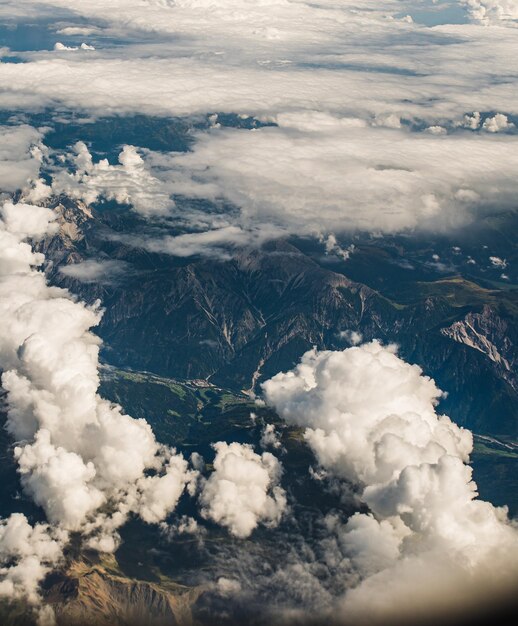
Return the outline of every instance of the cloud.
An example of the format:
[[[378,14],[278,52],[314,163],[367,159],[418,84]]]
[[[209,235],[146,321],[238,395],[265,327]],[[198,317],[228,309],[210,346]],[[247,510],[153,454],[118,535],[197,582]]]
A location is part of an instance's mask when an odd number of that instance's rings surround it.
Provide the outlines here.
[[[501,258],[497,256],[490,256],[489,259],[492,265],[497,268],[504,269],[506,268],[508,264],[506,260]]]
[[[6,202],[0,210],[0,310],[2,320],[0,335],[0,358],[2,365],[2,386],[7,393],[7,429],[17,443],[14,449],[23,488],[44,511],[52,528],[43,544],[55,547],[54,533],[63,539],[68,531],[81,532],[85,543],[99,550],[113,551],[118,543],[117,530],[132,513],[150,524],[162,521],[173,511],[186,486],[194,480],[196,473],[189,469],[187,462],[171,448],[158,444],[148,423],[125,415],[120,407],[101,398],[97,392],[99,339],[88,330],[99,322],[100,316],[98,304],[90,308],[73,298],[66,290],[49,286],[43,273],[37,269],[44,261],[44,256],[33,251],[28,241],[53,230],[56,216],[49,208]],[[19,562],[9,543],[11,535],[5,530],[0,539],[0,584],[4,594],[18,593],[23,583],[21,568],[32,577],[26,585],[32,599],[37,585],[51,564],[44,551],[39,551],[39,538],[50,527],[38,525],[29,531],[16,515],[3,522],[2,528],[21,527],[33,552],[28,549],[29,560]],[[12,580],[21,581],[18,587],[11,585]]]
[[[54,50],[59,52],[68,51],[87,50],[92,51],[96,48],[92,46],[85,43],[81,43],[80,47],[72,46],[73,47],[67,46],[60,42],[56,42],[54,46]]]
[[[174,219],[178,234],[128,236],[116,235],[127,244],[177,256],[210,255],[228,258],[233,248],[260,245],[268,240],[292,235],[315,236],[325,243],[326,251],[346,261],[355,248],[341,248],[335,234],[358,231],[391,233],[407,230],[444,231],[469,223],[489,209],[512,207],[516,191],[516,171],[518,159],[514,138],[462,132],[450,135],[434,135],[371,125],[360,119],[335,117],[316,112],[299,112],[277,115],[277,125],[253,130],[214,128],[210,132],[196,133],[192,150],[186,153],[141,151],[132,146],[124,146],[119,156],[120,165],[110,165],[106,159],[95,164],[85,144],[76,143],[72,171],[60,170],[54,174],[52,185],[53,193],[64,193],[89,203],[105,198],[129,204],[144,217],[166,217]],[[175,204],[174,197],[204,199],[207,205]]]
[[[33,127],[26,125],[0,126],[0,192],[13,192],[25,187],[38,178],[42,155],[40,147],[43,134]]]
[[[216,583],[219,594],[223,596],[232,596],[240,593],[241,589],[241,585],[239,581],[234,579],[229,579],[224,577],[220,577]]]
[[[240,211],[229,215],[227,224],[223,223],[221,213],[211,215],[207,211],[205,232],[184,235],[153,243],[159,249],[182,255],[204,243],[210,245],[225,239],[235,245],[290,234],[319,235],[327,230],[326,249],[345,258],[350,251],[337,249],[335,233],[355,231],[395,232],[407,229],[428,230],[444,230],[467,223],[488,206],[512,207],[516,184],[515,173],[518,163],[514,139],[468,134],[445,136],[369,126],[363,123],[351,124],[349,119],[300,112],[276,117],[278,126],[253,130],[219,129],[197,135],[192,151],[185,153],[147,153],[145,160],[151,176],[160,177],[169,192],[212,201],[225,201]]]
[[[97,34],[101,31],[94,27],[67,26],[59,29],[55,33],[60,34],[67,36],[77,36],[75,35],[84,36],[88,36],[93,34]]]
[[[493,133],[499,132],[513,128],[514,128],[514,124],[510,123],[506,115],[500,114],[496,114],[495,116],[486,118],[482,126],[483,130]]]
[[[124,262],[112,259],[88,259],[78,263],[73,263],[59,268],[60,273],[85,283],[110,284],[127,272],[127,266]]]
[[[137,211],[148,217],[167,214],[169,209],[174,204],[170,197],[166,185],[151,174],[145,162],[135,147],[128,145],[124,146],[119,156],[119,165],[110,165],[106,158],[94,163],[91,155],[86,145],[82,142],[77,142],[74,147],[75,153],[72,157],[74,171],[60,170],[54,176],[52,186],[54,193],[64,193],[71,197],[80,199],[90,205],[101,197],[106,199],[129,204]]]
[[[517,0],[461,0],[461,3],[468,7],[473,18],[486,23],[495,20],[513,20],[518,19],[518,4]]]
[[[351,245],[345,249],[338,244],[336,236],[332,232],[326,237],[320,237],[325,246],[325,250],[327,255],[334,255],[344,261],[348,260],[351,254],[355,249],[354,245]]]
[[[31,526],[24,514],[14,513],[8,519],[0,520],[0,597],[13,598],[26,598],[31,604],[37,604],[39,600],[38,591],[39,584],[47,573],[61,561],[63,546],[68,538],[66,533],[47,524],[37,524]]]
[[[361,333],[357,331],[351,330],[343,330],[338,333],[339,338],[346,341],[351,345],[357,345],[361,343],[363,339],[363,337]]]
[[[270,527],[278,525],[287,505],[285,492],[279,485],[281,466],[279,462],[272,454],[265,452],[261,455],[255,453],[251,446],[244,444],[219,442],[212,445],[216,452],[214,463],[214,471],[204,484],[200,497],[202,516],[228,528],[230,533],[239,538],[247,538],[260,523]]]
[[[277,234],[317,234],[329,240],[344,230],[398,231],[408,229],[446,229],[462,225],[477,215],[479,208],[507,207],[517,188],[512,173],[517,161],[511,116],[518,113],[512,81],[518,69],[515,58],[516,30],[506,21],[485,28],[475,23],[443,25],[431,28],[398,19],[402,9],[413,7],[411,2],[262,2],[119,2],[120,13],[99,2],[86,3],[53,1],[49,4],[75,12],[80,23],[66,28],[81,28],[101,21],[111,32],[124,31],[123,45],[85,55],[58,55],[45,51],[27,53],[23,64],[0,64],[0,105],[7,107],[65,107],[100,115],[135,113],[166,115],[197,115],[221,111],[253,115],[278,123],[278,127],[241,131],[218,128],[197,135],[193,151],[185,155],[158,155],[125,145],[120,164],[94,163],[85,145],[78,143],[73,172],[55,173],[54,189],[92,202],[102,197],[129,203],[144,216],[178,216],[171,195],[215,199],[235,205],[242,211],[238,219],[204,216],[204,225],[175,237],[141,244],[182,256],[207,253],[226,256],[225,246],[255,245]],[[492,144],[484,131],[506,135]],[[23,4],[35,11],[48,4],[28,1]],[[201,215],[189,210],[184,221]],[[337,248],[333,252],[346,257],[348,251]],[[500,112],[467,115],[466,111]],[[462,127],[478,131],[467,136]]]
[[[276,449],[280,449],[282,444],[281,443],[278,432],[276,430],[274,424],[265,424],[263,428],[261,433],[260,444],[263,449],[267,449],[269,447]]]
[[[471,115],[464,115],[463,121],[456,124],[458,126],[462,126],[474,130],[481,130],[492,133],[511,130],[516,127],[513,123],[509,121],[508,117],[504,114],[498,113],[491,117],[488,115],[483,121],[480,112],[476,111]]]
[[[152,236],[114,235],[113,238],[130,245],[151,251],[181,257],[186,257],[197,255],[216,257],[223,259],[228,259],[232,257],[233,249],[260,245],[270,239],[276,239],[289,234],[289,232],[268,224],[261,224],[256,228],[248,229],[238,226],[225,225],[200,232],[187,233],[175,236],[168,235],[162,236]]]
[[[352,229],[391,231],[409,228],[438,228],[464,222],[471,206],[487,203],[504,205],[512,200],[514,185],[512,172],[516,166],[514,141],[502,142],[498,146],[466,136],[458,137],[431,136],[378,128],[343,126],[340,117],[314,121],[310,131],[306,125],[306,114],[277,117],[280,127],[251,131],[228,130],[201,137],[192,152],[175,158],[175,163],[197,180],[219,186],[222,195],[237,206],[243,207],[244,218],[258,216],[262,219],[283,222],[296,231],[295,223],[303,224],[297,228],[318,230],[318,224],[337,233]],[[486,170],[487,161],[501,151],[512,161],[507,167],[503,157],[496,170]],[[241,154],[240,160],[232,159],[232,154]]]
[[[60,42],[56,42],[56,43],[54,46],[54,50],[59,51],[69,51],[78,50],[78,48],[76,47],[70,47],[66,46]]]
[[[454,118],[469,110],[517,112],[510,76],[516,73],[516,62],[510,52],[515,46],[514,28],[481,28],[476,24],[448,24],[432,29],[393,18],[403,10],[415,7],[413,2],[271,2],[208,3],[119,1],[108,8],[99,2],[39,2],[35,0],[22,3],[34,11],[47,10],[49,4],[75,12],[82,27],[90,22],[94,28],[101,21],[122,39],[125,45],[100,51],[93,55],[58,55],[44,51],[28,53],[24,64],[0,64],[1,106],[41,107],[56,105],[105,114],[136,113],[186,115],[222,111],[271,115],[299,108],[356,116],[372,116],[396,126],[406,119],[417,117],[437,123],[439,118]],[[7,2],[6,10],[19,11],[19,3]]]
[[[448,417],[436,414],[436,406],[442,394],[420,368],[401,361],[393,346],[384,347],[375,341],[339,352],[307,352],[294,370],[279,374],[263,384],[265,399],[288,422],[305,428],[305,437],[321,465],[334,476],[356,486],[371,513],[358,513],[345,522],[330,521],[329,532],[358,575],[357,581],[339,602],[343,614],[354,623],[358,619],[388,619],[402,616],[413,619],[443,611],[462,610],[494,599],[497,594],[510,590],[518,578],[518,532],[507,518],[507,511],[478,499],[470,468],[467,464],[472,447],[472,433],[453,424]]]
[[[53,234],[57,231],[58,226],[55,222],[56,216],[49,210],[42,207],[21,203],[14,204],[10,201],[6,201],[1,208],[1,214],[5,230],[14,235],[24,238],[41,238],[48,234]]]

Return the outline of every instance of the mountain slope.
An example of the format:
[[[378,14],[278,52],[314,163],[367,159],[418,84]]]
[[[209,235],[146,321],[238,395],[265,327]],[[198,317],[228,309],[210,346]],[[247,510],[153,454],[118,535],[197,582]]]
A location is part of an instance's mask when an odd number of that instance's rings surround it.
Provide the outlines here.
[[[67,287],[89,302],[99,298],[106,310],[98,331],[105,342],[104,358],[114,365],[150,371],[168,377],[208,379],[215,384],[237,390],[257,390],[259,382],[296,363],[302,353],[312,347],[336,349],[347,347],[350,330],[361,333],[364,338],[398,343],[403,357],[422,366],[450,394],[442,406],[459,422],[479,432],[518,437],[518,388],[516,376],[518,291],[485,288],[459,273],[442,278],[427,269],[408,281],[399,280],[407,251],[398,243],[398,267],[393,260],[394,242],[382,240],[360,246],[348,263],[329,263],[329,259],[307,251],[299,242],[275,241],[259,249],[237,251],[231,259],[178,258],[148,251],[138,244],[157,229],[124,209],[96,212],[65,198],[55,199],[62,225],[59,234],[40,244],[48,259],[47,270],[52,282]],[[90,259],[118,261],[123,269],[115,276],[92,280],[63,273],[61,269]],[[132,235],[131,245],[120,233]],[[369,271],[357,271],[361,262]],[[355,275],[355,281],[348,277],[349,270]],[[363,276],[370,286],[357,279]]]

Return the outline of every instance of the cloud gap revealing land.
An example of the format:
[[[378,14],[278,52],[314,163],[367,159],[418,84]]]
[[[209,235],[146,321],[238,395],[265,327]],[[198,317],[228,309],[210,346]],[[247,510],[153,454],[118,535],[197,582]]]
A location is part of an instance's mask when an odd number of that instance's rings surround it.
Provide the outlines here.
[[[32,0],[0,0],[0,624],[15,626],[415,626],[513,623],[518,585],[518,181],[518,0]]]

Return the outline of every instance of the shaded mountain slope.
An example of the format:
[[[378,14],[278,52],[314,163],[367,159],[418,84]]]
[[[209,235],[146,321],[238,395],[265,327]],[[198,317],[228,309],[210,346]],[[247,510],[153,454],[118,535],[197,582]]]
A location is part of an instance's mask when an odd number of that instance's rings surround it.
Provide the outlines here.
[[[106,310],[98,332],[105,341],[104,358],[114,365],[150,371],[168,377],[208,379],[215,384],[237,390],[255,390],[261,381],[295,364],[303,352],[316,345],[319,349],[347,347],[347,331],[359,331],[364,338],[398,343],[403,357],[419,364],[449,393],[443,407],[459,422],[481,432],[518,437],[518,392],[516,373],[518,291],[486,288],[461,274],[441,277],[428,270],[405,282],[399,281],[406,250],[398,244],[399,266],[394,263],[393,243],[384,240],[358,247],[350,266],[356,280],[348,278],[348,263],[333,264],[295,242],[277,241],[258,249],[238,251],[231,259],[177,258],[147,251],[139,242],[161,230],[123,209],[94,212],[79,204],[62,197],[54,202],[60,209],[62,226],[59,234],[40,245],[49,260],[47,270],[53,282],[67,287],[89,302],[99,298]],[[60,268],[88,259],[111,259],[125,264],[115,278],[92,282],[62,274]],[[377,269],[375,277],[366,271],[364,279],[372,285],[384,279],[377,289],[358,280],[360,260],[367,269],[370,256]],[[132,235],[131,246],[121,233]]]

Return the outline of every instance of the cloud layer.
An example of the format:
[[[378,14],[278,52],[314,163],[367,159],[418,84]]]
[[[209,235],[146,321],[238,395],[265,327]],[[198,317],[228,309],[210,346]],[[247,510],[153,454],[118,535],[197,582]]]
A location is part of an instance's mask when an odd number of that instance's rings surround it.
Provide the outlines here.
[[[53,51],[28,52],[26,64],[0,63],[0,103],[3,107],[61,105],[105,114],[127,112],[182,115],[220,111],[254,114],[274,114],[299,108],[356,116],[395,115],[428,119],[451,118],[471,110],[517,113],[512,82],[517,70],[516,61],[509,53],[515,46],[517,33],[512,23],[502,19],[487,29],[476,23],[442,25],[430,28],[397,17],[405,12],[412,13],[416,3],[367,1],[313,2],[174,2],[120,0],[108,8],[102,2],[44,2],[26,0],[23,4],[35,12],[51,5],[72,11],[68,16],[69,29],[74,27],[74,11],[84,29],[84,17],[97,29],[121,38],[125,45],[115,48],[101,38],[94,51],[72,56]],[[479,7],[507,7],[503,13],[513,14],[515,2],[478,2]],[[7,2],[5,9],[16,14],[16,7]],[[63,30],[63,21],[56,17],[58,31]]]
[[[466,131],[451,134],[418,133],[369,124],[358,118],[339,118],[316,112],[300,112],[276,116],[277,125],[253,130],[215,128],[209,133],[199,133],[192,151],[185,153],[138,152],[133,146],[125,146],[119,155],[120,165],[111,165],[105,160],[95,164],[85,144],[78,144],[73,159],[75,171],[57,171],[52,184],[53,190],[90,202],[103,198],[128,203],[144,217],[173,217],[176,225],[195,232],[149,240],[143,237],[132,242],[152,250],[182,256],[194,254],[222,254],[225,247],[257,245],[268,239],[292,235],[326,236],[328,242],[336,241],[332,233],[359,231],[391,233],[406,230],[449,230],[473,221],[488,211],[512,209],[514,205],[518,158],[515,143],[492,133],[477,134]],[[215,203],[226,203],[233,210],[203,212],[200,207],[176,206],[174,196],[202,199]],[[495,118],[487,118],[484,123],[490,127]]]
[[[118,165],[93,161],[84,143],[77,143],[72,171],[55,172],[54,188],[92,202],[102,197],[129,204],[146,217],[181,216],[171,196],[217,199],[234,205],[240,214],[201,215],[191,210],[183,216],[193,231],[159,241],[140,240],[142,246],[182,256],[194,254],[226,254],[228,246],[255,245],[274,236],[307,233],[328,236],[346,230],[389,232],[411,229],[449,229],[462,226],[484,211],[509,208],[516,193],[516,127],[512,117],[518,114],[514,87],[518,74],[514,0],[449,2],[309,1],[182,0],[177,2],[119,0],[115,3],[23,0],[23,6],[37,16],[54,7],[56,36],[65,48],[78,48],[88,33],[96,49],[67,54],[52,49],[21,52],[24,63],[0,63],[0,107],[70,109],[96,115],[140,114],[189,116],[220,112],[254,115],[278,126],[248,131],[219,128],[217,121],[209,132],[198,133],[192,152],[185,155],[147,153],[134,146],[123,146]],[[446,15],[443,23],[430,27],[417,18],[427,11]],[[465,23],[448,23],[448,10],[465,8]],[[7,2],[6,9],[16,15],[16,7]]]

